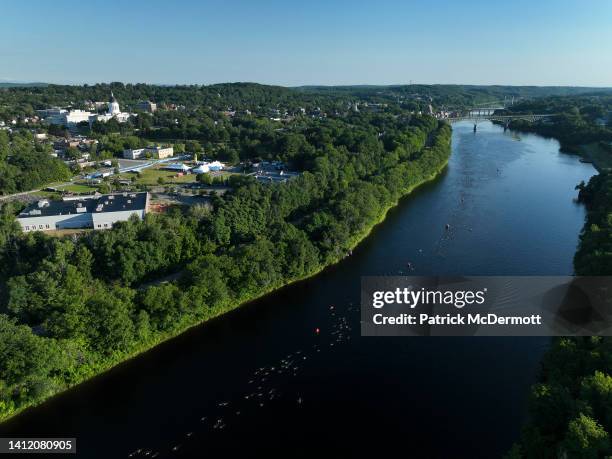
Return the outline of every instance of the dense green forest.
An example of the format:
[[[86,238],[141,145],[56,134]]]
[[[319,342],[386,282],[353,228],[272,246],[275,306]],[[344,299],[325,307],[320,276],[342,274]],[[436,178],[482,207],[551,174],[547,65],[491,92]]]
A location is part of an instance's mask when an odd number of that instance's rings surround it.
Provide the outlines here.
[[[602,173],[592,177],[587,185],[579,184],[579,199],[586,204],[588,210],[587,219],[582,233],[580,237],[580,244],[574,260],[575,271],[581,275],[612,275],[612,175],[608,173]]]
[[[50,182],[70,179],[71,175],[69,168],[61,161],[49,155],[52,151],[50,146],[35,142],[31,133],[27,131],[20,131],[10,135],[6,130],[0,130],[0,195],[30,190]]]
[[[493,101],[511,101],[513,97],[517,100],[556,96],[573,96],[585,94],[596,95],[612,93],[612,88],[565,87],[551,86],[514,86],[492,85],[431,85],[413,84],[411,85],[401,85],[379,86],[374,85],[352,86],[308,86],[295,88],[306,93],[335,94],[341,94],[357,96],[366,99],[375,99],[379,102],[393,102],[399,100],[410,100],[421,95],[431,99],[432,103],[438,107],[443,106],[458,108],[468,107]]]
[[[518,120],[513,121],[510,127],[517,130],[533,132],[558,139],[564,149],[574,151],[578,145],[599,141],[612,141],[612,95],[608,94],[560,97],[548,97],[533,99],[516,104],[509,108],[510,112],[525,113],[550,114],[556,115],[550,120],[534,123]]]
[[[10,205],[3,206],[0,216],[0,419],[40,401],[188,328],[292,281],[309,276],[341,258],[383,218],[387,210],[414,187],[436,175],[446,164],[450,153],[450,127],[432,117],[386,114],[356,115],[337,119],[313,119],[294,130],[278,131],[271,139],[245,128],[241,135],[257,144],[252,149],[259,154],[258,145],[276,146],[283,156],[303,165],[304,174],[281,185],[265,186],[248,177],[234,176],[231,193],[215,198],[212,209],[196,206],[164,214],[148,214],[142,222],[135,218],[104,232],[91,232],[79,238],[53,238],[39,232],[21,234]],[[179,279],[171,282],[155,281],[170,273],[180,273]]]

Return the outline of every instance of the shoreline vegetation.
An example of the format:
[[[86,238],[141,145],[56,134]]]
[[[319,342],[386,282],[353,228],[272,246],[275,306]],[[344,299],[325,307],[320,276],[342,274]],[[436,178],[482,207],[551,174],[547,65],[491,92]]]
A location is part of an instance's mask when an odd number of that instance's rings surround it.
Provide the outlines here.
[[[524,120],[513,120],[510,124],[510,128],[517,131],[530,132],[559,141],[562,151],[579,155],[595,165],[599,172],[612,168],[612,98],[611,94],[592,95],[576,95],[565,97],[545,97],[522,101],[507,108],[510,113],[547,113],[552,115],[550,119],[535,123],[531,123]]]
[[[0,217],[0,256],[13,262],[2,271],[0,322],[0,422],[7,419],[211,319],[287,285],[313,276],[342,259],[359,244],[401,199],[422,184],[435,178],[446,166],[450,155],[451,127],[428,116],[416,116],[405,119],[379,116],[377,129],[372,126],[369,117],[355,117],[351,125],[335,120],[330,127],[318,124],[300,140],[307,172],[282,186],[265,186],[243,178],[235,179],[233,192],[214,200],[213,210],[195,207],[184,214],[178,211],[165,215],[148,215],[144,221],[133,219],[109,231],[91,233],[78,238],[50,238],[41,233],[20,234],[7,204]],[[139,291],[138,285],[161,278],[179,268],[185,272],[177,281],[160,283]],[[383,128],[394,141],[380,142],[377,130]]]
[[[599,173],[608,172],[612,171],[612,143],[609,144],[602,141],[579,145],[577,148],[577,153],[584,158],[591,162]]]
[[[535,458],[572,457],[591,458],[608,457],[612,451],[612,441],[610,437],[612,430],[612,341],[610,337],[593,336],[589,337],[554,337],[550,348],[546,353],[542,362],[538,382],[532,386],[528,406],[528,419],[524,427],[519,443],[515,444],[506,457],[510,459],[523,458]],[[607,171],[592,177],[587,185],[580,184],[579,200],[587,205],[587,216],[574,261],[575,275],[612,275],[612,225],[609,217],[612,213],[612,175]]]
[[[572,457],[593,458],[608,457],[612,451],[612,341],[610,337],[593,336],[589,337],[555,337],[542,361],[538,382],[532,386],[528,403],[528,418],[519,440],[506,455],[506,459]],[[511,123],[511,129],[543,135],[560,140],[563,151],[581,156],[592,162],[598,173],[592,177],[587,184],[581,183],[576,187],[579,191],[579,201],[586,205],[587,214],[574,259],[574,270],[576,275],[591,276],[612,275],[612,147],[609,141],[612,137],[609,130],[583,124],[578,128],[570,129],[558,122],[552,125],[526,128],[522,123]],[[576,144],[580,138],[586,143]]]

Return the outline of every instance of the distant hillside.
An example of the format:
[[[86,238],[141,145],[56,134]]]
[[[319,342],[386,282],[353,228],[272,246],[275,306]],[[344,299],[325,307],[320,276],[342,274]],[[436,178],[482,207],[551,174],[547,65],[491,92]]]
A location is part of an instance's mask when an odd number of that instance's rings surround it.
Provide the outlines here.
[[[9,88],[30,87],[47,87],[49,83],[37,82],[24,83],[22,82],[0,82],[0,88]]]
[[[307,86],[295,87],[294,89],[303,93],[320,94],[333,94],[356,95],[362,97],[373,97],[386,98],[409,97],[416,94],[431,97],[434,102],[455,103],[464,104],[477,103],[493,99],[516,98],[534,98],[556,96],[567,96],[612,94],[612,87],[605,88],[560,86],[515,86],[493,85],[428,85],[415,84],[411,85],[389,85],[385,86],[365,85],[343,86]]]
[[[596,93],[612,93],[612,87],[592,87],[570,86],[523,86],[501,85],[472,85],[450,84],[414,84],[410,85],[342,85],[336,86],[314,85],[299,86],[292,88],[303,91],[325,92],[336,91],[346,92],[365,91],[376,92],[393,90],[398,91],[405,92],[409,91],[416,92],[429,89],[438,92],[466,91],[467,92],[481,92],[512,95],[527,97],[537,97],[559,95],[578,95]]]
[[[322,112],[335,112],[344,110],[355,102],[381,103],[413,111],[427,110],[430,103],[434,107],[457,108],[512,100],[516,103],[531,99],[558,96],[612,95],[612,88],[512,86],[456,85],[401,85],[379,86],[372,85],[283,87],[244,82],[207,85],[175,85],[125,84],[117,82],[89,85],[60,85],[40,83],[1,82],[0,87],[0,104],[7,108],[7,117],[20,115],[14,107],[30,107],[30,110],[43,109],[52,106],[70,106],[76,108],[85,108],[84,100],[107,101],[112,91],[124,110],[133,109],[139,101],[150,100],[161,105],[175,105],[190,110],[244,110],[257,111],[262,107],[292,109],[303,108],[309,110],[320,108]]]

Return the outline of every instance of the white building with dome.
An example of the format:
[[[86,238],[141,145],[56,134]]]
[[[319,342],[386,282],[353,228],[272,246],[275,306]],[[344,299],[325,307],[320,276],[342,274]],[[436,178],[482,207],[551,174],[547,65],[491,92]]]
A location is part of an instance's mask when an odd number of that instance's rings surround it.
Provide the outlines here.
[[[121,113],[120,107],[118,102],[114,96],[113,92],[111,90],[111,97],[108,106],[108,113],[112,115],[116,115],[120,113]]]
[[[126,122],[133,114],[126,112],[122,112],[118,102],[111,90],[110,98],[108,104],[108,111],[102,115],[81,110],[66,110],[57,108],[38,111],[41,115],[46,117],[46,121],[50,124],[54,124],[63,125],[69,127],[74,127],[81,122],[86,121],[91,125],[94,121],[106,122],[114,118],[120,123]]]
[[[110,97],[108,104],[108,109],[107,113],[103,114],[93,114],[90,118],[90,123],[97,121],[102,122],[106,122],[111,119],[114,118],[120,123],[126,122],[132,114],[127,112],[122,112],[120,108],[119,104],[112,91]]]

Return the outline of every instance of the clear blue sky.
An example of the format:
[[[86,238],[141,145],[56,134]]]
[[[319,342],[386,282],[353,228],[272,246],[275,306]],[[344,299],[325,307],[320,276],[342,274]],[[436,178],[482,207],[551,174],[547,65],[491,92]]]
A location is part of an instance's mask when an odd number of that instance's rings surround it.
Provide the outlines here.
[[[64,83],[89,83],[114,81],[161,83],[210,83],[234,81],[251,81],[279,85],[437,83],[612,86],[612,0],[530,0],[488,1],[432,0],[377,0],[365,1],[308,0],[180,1],[108,0],[70,1],[5,1],[0,10],[0,80],[37,81]]]

